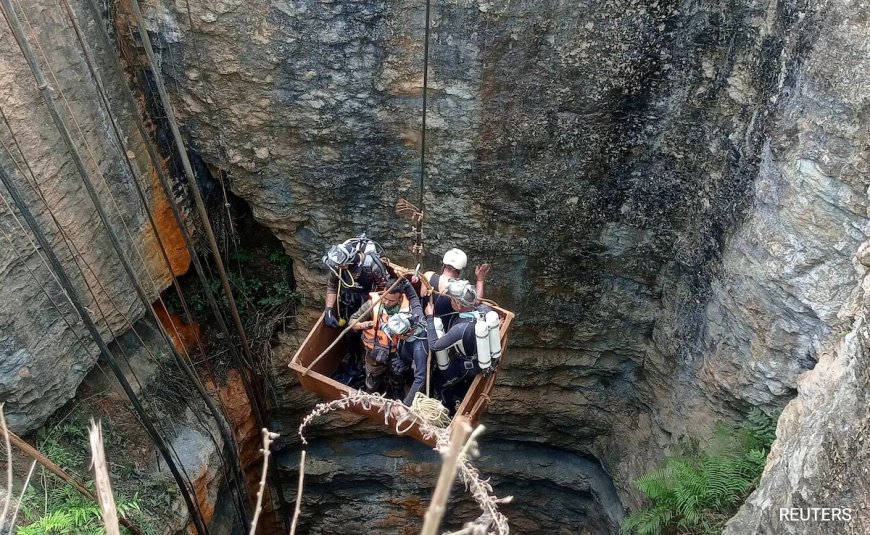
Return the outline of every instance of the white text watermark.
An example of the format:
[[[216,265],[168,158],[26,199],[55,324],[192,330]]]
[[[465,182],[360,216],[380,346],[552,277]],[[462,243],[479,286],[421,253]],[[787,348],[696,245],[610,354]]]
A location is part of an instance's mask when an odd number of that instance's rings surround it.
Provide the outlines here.
[[[787,522],[850,522],[853,517],[853,509],[849,508],[831,507],[813,507],[799,508],[793,507],[791,508],[779,508],[779,520]]]

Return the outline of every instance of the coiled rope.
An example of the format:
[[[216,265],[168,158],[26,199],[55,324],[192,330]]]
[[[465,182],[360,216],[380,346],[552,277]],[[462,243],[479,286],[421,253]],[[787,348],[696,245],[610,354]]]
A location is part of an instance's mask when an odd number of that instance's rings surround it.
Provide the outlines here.
[[[447,427],[451,421],[448,410],[436,399],[427,396],[421,392],[417,392],[411,406],[411,412],[420,418],[436,427]]]

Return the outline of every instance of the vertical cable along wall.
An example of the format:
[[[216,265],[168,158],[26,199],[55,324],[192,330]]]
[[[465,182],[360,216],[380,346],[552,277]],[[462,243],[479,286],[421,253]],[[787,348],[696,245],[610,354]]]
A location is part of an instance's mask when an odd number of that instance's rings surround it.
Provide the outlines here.
[[[104,358],[109,364],[153,441],[160,451],[181,492],[198,533],[206,535],[208,531],[196,502],[192,499],[176,464],[172,458],[163,439],[154,427],[151,421],[101,337],[93,321],[85,310],[66,273],[23,201],[18,190],[5,170],[0,170],[0,177],[15,203],[48,256],[57,276],[92,336],[97,343]],[[117,255],[141,299],[145,301],[147,310],[153,312],[114,232],[92,185],[81,157],[63,120],[60,116],[45,77],[25,36],[20,21],[9,0],[0,0],[0,7],[20,49],[26,60],[53,121],[70,153],[76,168],[104,226]],[[165,331],[161,329],[161,333],[168,338]],[[160,323],[155,321],[159,329]]]
[[[86,191],[94,204],[98,214],[106,229],[113,247],[135,288],[140,299],[148,312],[154,316],[154,312],[143,290],[136,274],[129,263],[120,245],[120,242],[109,223],[107,215],[88,177],[88,173],[85,168],[82,160],[73,143],[68,129],[59,114],[54,103],[50,89],[33,54],[32,50],[29,50],[29,46],[17,20],[17,16],[9,0],[2,0],[2,5],[7,21],[13,29],[13,32],[24,54],[36,80],[37,85],[57,127],[73,158],[73,162],[82,178]],[[206,215],[196,181],[191,168],[171,107],[166,96],[161,77],[156,65],[148,40],[147,32],[144,28],[138,6],[134,0],[133,1],[133,9],[139,23],[139,29],[146,46],[146,52],[150,52],[149,56],[149,60],[156,79],[162,102],[172,128],[179,154],[184,164],[185,170],[192,193],[197,202],[197,206],[200,216],[203,220],[204,227],[209,237],[209,242],[212,247],[212,251],[225,292],[230,303],[230,310],[234,320],[239,336],[242,341],[242,346],[248,361],[246,361],[236,353],[234,344],[230,343],[230,349],[237,357],[237,361],[242,368],[243,373],[246,369],[249,374],[255,374],[254,360],[242,325],[235,304],[223,266],[220,254],[216,249],[216,243],[208,220],[208,216]],[[155,152],[143,122],[138,113],[138,107],[132,94],[126,84],[122,83],[123,89],[124,95],[132,109],[131,111],[149,154],[160,179],[161,185],[172,208],[173,213],[184,238],[186,246],[191,253],[192,261],[201,280],[205,288],[209,287],[205,282],[205,274],[194,249],[185,225],[174,199],[172,190],[162,170],[160,161]],[[102,103],[109,117],[111,126],[120,151],[125,158],[127,157],[125,146],[118,131],[107,97],[93,66],[93,58],[87,46],[82,38],[80,29],[77,24],[75,17],[66,0],[62,0],[63,7],[66,9],[75,30],[85,56],[86,61],[90,72],[96,86]],[[187,365],[185,358],[177,352],[161,323],[157,318],[153,317],[155,323],[161,334],[167,342],[172,350],[180,367],[197,388],[206,403],[210,403],[210,400],[195,374]],[[136,186],[139,197],[148,213],[148,218],[160,247],[162,256],[172,274],[172,267],[167,255],[158,230],[155,224],[143,192],[136,179],[136,174],[129,159],[125,159],[131,178]],[[265,406],[265,401],[262,395],[262,391],[258,391],[252,388],[248,374],[244,373],[242,375],[246,388],[249,392],[249,397],[253,403],[254,412],[259,424],[264,427],[266,423]],[[111,46],[110,41],[103,25],[102,17],[96,5],[93,0],[88,0],[88,4],[94,16],[95,22],[98,28],[98,32],[103,40],[104,47],[107,51],[111,50]],[[206,290],[206,295],[219,324],[229,340],[229,333],[220,310],[211,293]],[[211,403],[208,407],[218,420],[218,425],[225,442],[232,449],[234,445],[231,439],[227,439],[228,435],[224,427],[222,419],[218,417],[215,409]],[[175,286],[180,298],[186,314],[190,319],[190,314],[187,308],[180,288],[173,278],[173,283]],[[123,83],[124,78],[124,73],[117,58],[114,58],[113,66],[117,67],[115,72],[119,72]],[[61,232],[65,242],[69,248],[68,238],[59,224],[53,214],[51,214],[53,219]],[[191,509],[191,513],[198,530],[202,533],[203,526],[201,522],[197,522],[197,515]],[[64,272],[63,277],[56,273],[55,276],[61,286],[64,278],[69,284],[69,279]],[[136,249],[142,262],[150,279],[150,274],[140,251]],[[236,464],[236,484],[243,480],[239,475],[240,470]],[[135,247],[135,239],[125,225],[125,228]],[[97,166],[97,172],[102,176],[99,170],[99,164],[96,160],[91,151],[91,156]],[[169,456],[164,455],[168,465],[172,465],[172,461]],[[24,203],[19,194],[15,204]],[[185,496],[188,507],[190,510],[191,503],[187,496]],[[28,222],[34,233],[38,230]],[[134,332],[136,331],[129,319],[127,320]],[[144,424],[146,416],[144,414],[140,415]],[[244,499],[239,499],[242,504],[244,508]],[[45,61],[48,62],[48,58],[43,54]],[[45,201],[44,197],[39,192],[40,197]],[[83,139],[83,141],[87,147],[87,141]],[[119,211],[119,215],[123,218],[123,214]],[[14,31],[17,24],[18,32]],[[15,21],[11,20],[10,16],[15,18]],[[6,178],[10,179],[11,185],[11,179],[7,174]],[[235,460],[239,457],[234,454]],[[60,95],[66,100],[63,96],[62,90]],[[22,205],[19,209],[26,208]],[[17,197],[13,195],[13,201]],[[57,269],[51,269],[52,273]],[[177,480],[183,488],[183,486],[177,478]],[[182,487],[182,493],[186,492]],[[47,65],[50,70],[50,63]],[[21,156],[25,157],[22,151]],[[89,318],[92,324],[94,321]],[[26,158],[24,162],[27,166]],[[160,453],[165,453],[162,449]],[[14,131],[12,134],[14,140]],[[47,207],[50,213],[50,207]],[[86,267],[90,268],[86,263]],[[106,292],[108,296],[110,292]],[[280,495],[280,487],[278,491]],[[240,490],[240,498],[242,494]],[[36,180],[34,175],[33,179]],[[69,109],[69,103],[67,105]]]
[[[95,69],[95,63],[90,49],[84,39],[76,18],[67,0],[60,0],[74,29],[79,45],[83,52],[88,69],[96,87],[102,104],[110,120],[111,128],[136,190],[139,199],[144,207],[152,230],[156,238],[164,263],[172,276],[172,282],[187,317],[192,320],[183,292],[174,275],[172,265],[144,193],[136,178],[136,174],[122,139],[105,90]],[[247,501],[241,486],[243,478],[237,447],[233,436],[227,427],[224,419],[219,412],[196,374],[188,363],[186,359],[176,351],[173,344],[168,341],[179,366],[194,386],[215,420],[225,445],[230,449],[234,471],[231,483],[235,486],[238,511],[242,525],[247,525],[250,517]],[[201,344],[197,344],[201,352],[205,355]],[[158,320],[157,328],[163,330]],[[97,19],[96,24],[101,25],[102,21]],[[170,319],[173,328],[175,328],[174,322]],[[149,310],[153,313],[150,306],[146,305]],[[154,289],[159,293],[159,287]],[[129,236],[132,241],[134,236]]]

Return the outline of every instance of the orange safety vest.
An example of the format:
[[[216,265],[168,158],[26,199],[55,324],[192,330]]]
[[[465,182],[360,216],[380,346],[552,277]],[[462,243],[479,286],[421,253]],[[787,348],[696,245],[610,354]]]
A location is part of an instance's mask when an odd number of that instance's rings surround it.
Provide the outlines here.
[[[371,311],[374,327],[362,331],[362,340],[365,347],[369,350],[373,349],[376,344],[386,347],[392,347],[394,350],[398,342],[398,337],[390,337],[382,330],[381,326],[387,322],[389,317],[380,301],[381,293],[373,292],[369,294],[372,300],[378,299],[377,304],[372,307]],[[406,312],[410,311],[410,305],[407,297],[403,295],[399,310]]]

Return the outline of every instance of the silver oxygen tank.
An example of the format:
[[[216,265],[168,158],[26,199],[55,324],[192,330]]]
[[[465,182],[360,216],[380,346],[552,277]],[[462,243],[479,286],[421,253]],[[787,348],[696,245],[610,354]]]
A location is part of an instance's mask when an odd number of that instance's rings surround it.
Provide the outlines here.
[[[491,354],[489,338],[489,327],[485,318],[482,314],[477,314],[477,320],[475,323],[475,330],[477,350],[477,356],[478,364],[481,370],[487,370],[491,365]]]
[[[436,362],[439,369],[446,370],[449,366],[449,357],[447,349],[439,351],[436,351]],[[436,317],[433,321],[437,337],[440,338],[444,336],[444,326],[441,318]]]
[[[500,326],[498,313],[494,311],[490,311],[486,313],[485,318],[489,331],[489,346],[492,359],[498,359],[501,357],[500,336]]]

